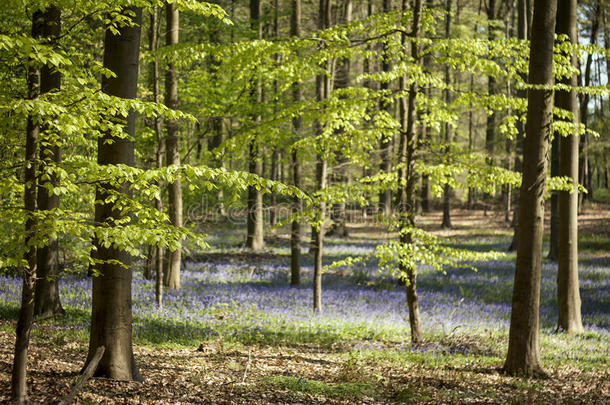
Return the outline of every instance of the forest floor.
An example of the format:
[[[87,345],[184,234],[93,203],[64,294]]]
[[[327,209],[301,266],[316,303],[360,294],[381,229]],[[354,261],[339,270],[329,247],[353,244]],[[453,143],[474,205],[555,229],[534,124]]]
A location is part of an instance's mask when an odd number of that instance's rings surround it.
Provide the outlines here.
[[[387,274],[379,273],[375,260],[325,272],[323,280],[324,314],[311,314],[311,259],[304,248],[302,287],[288,287],[289,259],[285,233],[277,231],[264,253],[250,254],[240,248],[244,233],[235,226],[210,226],[210,252],[191,253],[183,271],[182,290],[167,292],[162,310],[155,307],[153,285],[138,272],[134,276],[134,352],[145,383],[124,382],[92,378],[78,396],[78,403],[211,404],[340,404],[371,403],[455,404],[606,404],[610,402],[610,211],[606,206],[586,211],[580,218],[580,270],[583,319],[586,331],[577,337],[556,332],[556,265],[544,260],[541,299],[541,358],[549,379],[531,379],[504,376],[499,372],[506,353],[515,254],[507,254],[494,261],[472,263],[478,271],[462,268],[447,269],[446,275],[425,267],[418,269],[421,316],[426,338],[420,347],[411,347],[403,288]],[[90,309],[90,279],[75,273],[61,278],[61,290],[66,316],[36,323],[32,337],[28,379],[32,403],[54,404],[71,389],[86,356]],[[513,232],[496,214],[454,210],[452,230],[441,230],[439,212],[421,217],[418,222],[431,232],[451,238],[451,245],[479,251],[506,251]],[[20,285],[18,278],[0,276],[0,402],[7,401]],[[328,238],[325,251],[327,263],[347,257],[367,256],[392,234],[371,223],[351,224],[349,238]]]

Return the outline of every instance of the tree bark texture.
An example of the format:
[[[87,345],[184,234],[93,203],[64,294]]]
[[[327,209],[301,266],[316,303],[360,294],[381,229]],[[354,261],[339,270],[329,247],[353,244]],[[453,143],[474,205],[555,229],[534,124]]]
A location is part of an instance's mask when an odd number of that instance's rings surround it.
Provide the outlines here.
[[[16,332],[11,380],[11,400],[18,404],[27,404],[27,364],[30,336],[34,313],[34,300],[35,282],[37,267],[37,253],[35,244],[37,229],[37,222],[34,215],[37,209],[37,185],[36,179],[37,155],[40,126],[37,119],[29,115],[26,126],[24,188],[24,206],[27,217],[25,225],[25,250],[24,258],[27,264],[23,271],[23,280],[20,311],[16,327]],[[27,72],[28,99],[37,100],[39,96],[40,68],[31,60]],[[42,32],[43,20],[43,12],[37,10],[32,15],[32,38],[39,39]]]
[[[560,161],[559,174],[570,178],[575,192],[560,191],[558,197],[559,230],[558,245],[558,327],[570,333],[579,333],[583,331],[578,274],[578,194],[577,190],[578,182],[578,138],[577,133],[560,138]],[[577,31],[577,0],[558,0],[557,19],[557,33],[568,35],[572,44],[578,44]],[[576,93],[572,91],[556,91],[556,107],[573,112],[575,122],[578,116]],[[576,75],[562,80],[561,82],[572,87],[577,87],[578,83]],[[573,66],[577,66],[577,57],[573,54],[571,58]]]
[[[246,244],[248,248],[255,251],[263,248],[264,244],[263,199],[262,192],[253,186],[248,186],[247,210],[247,237]],[[249,172],[261,177],[263,173],[262,160],[259,142],[257,136],[253,136],[250,141],[249,150]],[[257,39],[262,39],[261,12],[261,7],[260,0],[250,0],[250,12],[251,28],[255,33]],[[262,87],[257,73],[254,79],[252,94],[253,102],[257,105],[262,101]],[[254,117],[254,122],[259,122],[261,118],[258,114]]]
[[[380,169],[380,173],[390,174],[392,167],[391,161],[392,151],[392,138],[382,138],[379,145],[380,149],[380,158],[381,156]],[[391,215],[392,193],[390,189],[379,191],[379,201],[378,212],[387,216]],[[391,69],[391,61],[392,57],[389,48],[386,44],[384,51],[382,62],[382,72],[389,72]],[[388,100],[382,100],[379,106],[381,110],[384,110],[391,116],[393,112],[393,106]],[[388,14],[392,9],[392,4],[391,0],[383,0],[383,12]],[[390,87],[390,83],[387,81],[382,81],[380,84],[380,91],[389,91]]]
[[[93,278],[91,326],[88,357],[85,366],[91,361],[100,345],[106,348],[95,375],[121,380],[142,380],[133,355],[132,342],[132,305],[131,290],[132,274],[131,269],[132,257],[118,246],[103,247],[101,241],[95,239],[97,276]],[[142,12],[140,8],[129,7],[124,10],[134,23],[132,26],[118,26],[118,34],[114,34],[110,29],[105,30],[103,67],[115,73],[116,77],[102,79],[102,91],[109,95],[126,99],[136,98],[137,90],[138,66]],[[126,119],[125,132],[130,138],[115,138],[108,132],[98,139],[98,157],[97,161],[99,165],[134,164],[134,145],[132,140],[135,130],[135,115],[132,110],[127,117],[117,117],[117,119]],[[95,222],[98,227],[115,227],[114,221],[125,217],[113,207],[114,203],[98,203],[95,207]],[[96,201],[104,201],[110,191],[118,191],[130,198],[129,185],[124,183],[119,189],[108,184],[101,184],[96,191]]]
[[[323,253],[324,225],[326,210],[326,205],[325,196],[322,195],[318,205],[318,209],[317,218],[318,226],[312,226],[312,252],[314,259],[313,290],[313,309],[315,313],[322,313],[322,263]],[[316,167],[316,176],[317,190],[322,193],[325,193],[327,186],[327,162],[326,151],[323,150],[318,153]],[[321,74],[316,77],[316,93],[317,99],[320,103],[329,96],[331,89],[330,77],[331,61],[326,61],[325,66],[327,73],[326,75]],[[319,29],[329,28],[331,24],[331,0],[319,0]],[[316,121],[315,126],[317,135],[321,135],[323,131],[322,123]]]
[[[35,296],[34,315],[43,318],[65,313],[60,302],[58,281],[59,273],[58,250],[58,240],[54,237],[50,237],[47,243],[37,250],[37,273],[35,289]],[[41,129],[40,156],[40,173],[46,173],[48,167],[57,166],[60,162],[60,154],[59,139],[56,138],[56,134],[44,132],[47,128],[43,125]],[[50,44],[54,45],[61,29],[61,10],[55,6],[50,6],[43,12],[42,36],[48,40]],[[47,65],[43,65],[40,72],[40,90],[41,94],[55,91],[59,91],[61,83],[61,73]],[[37,203],[39,211],[52,211],[58,209],[60,201],[59,196],[49,192],[48,188],[44,187],[42,181],[38,188]],[[55,187],[58,183],[57,177],[53,172],[49,172],[49,182]]]
[[[540,363],[539,350],[539,314],[542,242],[544,214],[544,200],[548,160],[548,145],[552,120],[553,94],[551,90],[530,89],[528,93],[528,104],[526,134],[524,142],[523,167],[523,177],[520,195],[519,233],[509,337],[508,353],[504,366],[504,371],[509,374],[538,375],[544,373]],[[553,83],[553,45],[557,4],[556,0],[536,0],[534,5],[528,82],[532,84],[549,85]]]
[[[409,86],[408,97],[400,100],[400,114],[402,129],[399,147],[399,160],[404,168],[401,172],[399,180],[400,194],[400,201],[399,208],[401,229],[399,239],[402,244],[410,244],[414,243],[411,230],[414,226],[414,220],[416,212],[415,197],[416,199],[415,185],[417,181],[417,175],[415,171],[415,154],[417,142],[415,128],[417,116],[416,107],[416,99],[418,90],[418,84],[414,82]],[[401,273],[405,279],[407,304],[409,312],[409,321],[411,332],[411,340],[414,345],[421,343],[422,335],[417,290],[416,268],[414,264],[406,265],[400,261],[399,266]],[[412,34],[414,38],[419,38],[420,34],[421,10],[421,0],[415,0],[413,6],[413,17]],[[418,45],[414,41],[411,45],[411,55],[414,60],[418,60]],[[399,86],[402,91],[406,89],[406,77],[400,77]],[[403,2],[403,9],[407,6]]]
[[[298,286],[300,283],[300,258],[301,226],[299,219],[296,219],[291,222],[291,238],[290,242],[291,252],[291,286]],[[291,31],[291,35],[297,38],[301,36],[301,0],[292,0]],[[292,152],[292,175],[293,185],[299,189],[301,186],[301,168],[299,154],[295,148]],[[291,211],[292,215],[298,215],[302,209],[302,202],[300,198],[296,196],[293,197]],[[300,83],[296,82],[293,87],[293,100],[297,103],[302,102],[302,91]],[[292,121],[293,129],[295,135],[295,139],[299,139],[301,128],[301,120],[299,116],[295,116]]]
[[[443,194],[443,215],[441,227],[447,229],[452,227],[451,218],[451,200],[452,190],[449,184],[445,184]],[[450,38],[452,0],[446,0],[445,17],[445,37]],[[447,145],[446,150],[445,148],[446,153],[450,153],[450,146],[453,141],[451,125],[447,122],[444,127],[445,135],[445,141]],[[445,84],[450,87],[451,81],[450,71],[448,64],[445,67]],[[448,106],[451,102],[451,94],[449,89],[445,89],[444,94],[445,102]]]
[[[172,225],[179,227],[183,226],[182,197],[181,180],[178,176],[173,182],[168,184],[168,212]],[[180,166],[179,139],[179,129],[177,120],[166,120],[165,124],[167,132],[166,141],[166,162],[168,166],[175,165]],[[181,241],[175,251],[169,251],[164,274],[164,284],[171,289],[179,289],[181,284],[180,270],[181,266]],[[170,59],[167,64],[165,79],[165,105],[171,109],[176,109],[178,101],[178,79],[174,62]],[[165,6],[166,14],[166,46],[177,45],[179,40],[179,12],[175,3],[169,3]]]

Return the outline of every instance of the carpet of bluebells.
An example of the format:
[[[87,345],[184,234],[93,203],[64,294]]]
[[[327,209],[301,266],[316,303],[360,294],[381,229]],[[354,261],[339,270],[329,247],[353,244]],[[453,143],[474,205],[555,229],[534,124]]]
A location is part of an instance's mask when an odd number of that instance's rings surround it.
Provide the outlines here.
[[[408,327],[404,288],[388,276],[379,273],[375,262],[371,261],[348,268],[331,270],[323,275],[323,314],[312,315],[311,266],[304,260],[302,287],[292,288],[288,285],[289,259],[287,249],[275,248],[268,260],[234,261],[189,261],[182,270],[182,289],[166,291],[162,310],[156,307],[154,296],[154,282],[144,279],[139,271],[134,272],[133,295],[134,335],[137,342],[155,344],[192,344],[218,338],[248,343],[286,344],[297,343],[316,343],[331,344],[352,340],[360,345],[394,342],[408,342]],[[515,256],[507,256],[505,260],[474,263],[475,270],[464,268],[447,269],[445,274],[426,268],[419,268],[420,309],[424,329],[429,336],[454,333],[505,334],[508,328]],[[607,337],[610,333],[610,263],[606,260],[584,258],[580,263],[580,275],[583,321],[587,330]],[[60,280],[61,300],[68,314],[73,314],[65,328],[87,333],[88,328],[91,294],[91,279],[80,275],[65,275]],[[556,264],[546,262],[543,266],[541,302],[541,325],[549,334],[556,326]],[[21,280],[15,277],[0,276],[0,310],[5,314],[15,310],[20,300]],[[347,243],[331,241],[325,251],[328,261],[348,256],[368,255],[374,247],[374,242],[366,241]],[[491,240],[472,240],[472,248],[505,243],[497,238]]]

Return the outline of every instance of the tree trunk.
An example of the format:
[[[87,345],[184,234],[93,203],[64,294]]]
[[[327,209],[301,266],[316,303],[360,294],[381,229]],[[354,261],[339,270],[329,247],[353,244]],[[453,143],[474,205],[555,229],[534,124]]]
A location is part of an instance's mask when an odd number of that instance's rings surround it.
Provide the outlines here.
[[[547,258],[552,261],[556,262],[558,253],[558,225],[559,221],[558,214],[558,206],[557,191],[552,191],[551,198],[550,228],[549,243],[549,250]],[[555,177],[559,176],[559,150],[560,146],[559,141],[560,135],[555,135],[551,142],[551,160],[550,169],[551,177]]]
[[[392,167],[391,163],[392,147],[392,138],[382,138],[380,141],[380,155],[381,159],[380,166],[380,172],[389,175],[391,172]],[[392,194],[390,189],[379,191],[379,201],[378,212],[387,216],[391,215]],[[392,55],[389,46],[385,46],[382,61],[382,72],[389,72],[391,69],[391,63]],[[380,109],[385,110],[390,117],[393,112],[393,107],[391,103],[385,99],[380,102]],[[392,9],[392,4],[391,0],[383,0],[383,12],[388,14]],[[388,91],[390,87],[390,83],[387,81],[382,81],[380,84],[380,91]]]
[[[577,180],[587,188],[587,195],[579,193],[579,206],[585,198],[586,200],[588,195],[592,194],[589,184],[590,173],[589,166],[588,152],[587,148],[589,135],[585,133],[579,137],[582,157],[579,161],[579,173],[581,177]],[[599,27],[599,23],[601,11],[601,5],[599,0],[595,1],[595,7],[591,22],[591,33],[589,43],[593,45],[597,44],[597,40]],[[587,93],[581,94],[580,117],[580,123],[584,125],[586,130],[588,127],[588,108],[590,97]],[[583,76],[583,86],[587,88],[590,84],[591,74],[591,67],[593,59],[593,55],[589,53],[586,58],[584,75]]]
[[[572,192],[560,191],[558,198],[559,229],[558,252],[558,279],[557,283],[558,299],[558,328],[571,333],[581,333],[583,329],[581,314],[581,302],[579,290],[578,271],[578,191]],[[578,136],[576,132],[568,136],[561,137],[560,144],[560,163],[559,174],[570,178],[575,189],[578,185]],[[577,0],[559,0],[557,11],[557,34],[567,34],[575,46],[578,42],[577,33]],[[572,112],[577,118],[577,101],[575,91],[556,91],[556,107]],[[561,80],[563,83],[572,87],[578,87],[577,76],[573,74],[571,78]],[[577,57],[573,54],[571,58],[573,66],[577,66]]]
[[[528,15],[528,0],[518,0],[518,26],[517,31],[518,39],[524,40],[529,37],[530,26],[528,24],[529,20]],[[518,132],[516,138],[515,153],[514,170],[518,172],[522,172],[522,158],[523,144],[525,129],[525,125],[521,119],[517,123],[517,128]],[[511,243],[508,249],[509,253],[517,250],[518,230],[519,202],[518,194],[514,193],[516,197],[513,206],[513,216],[512,220],[513,236]],[[524,90],[517,90],[517,96],[524,99],[527,95]]]
[[[254,186],[248,186],[247,210],[247,239],[246,244],[248,248],[255,251],[264,248],[263,197],[261,191]],[[260,146],[256,135],[250,140],[249,151],[249,172],[261,177],[263,174]],[[261,10],[260,0],[250,0],[250,10],[251,28],[255,33],[257,39],[262,39]],[[256,73],[252,93],[252,99],[255,104],[259,104],[262,99],[262,91],[260,79]],[[253,118],[257,123],[261,119],[260,114]]]
[[[314,265],[313,288],[313,307],[315,313],[322,313],[322,266],[323,250],[324,228],[326,205],[323,197],[318,206],[318,219],[319,223],[318,227],[313,229],[313,245]],[[317,167],[317,184],[318,190],[324,192],[327,186],[326,182],[327,174],[327,164],[324,156],[318,156]]]
[[[346,201],[334,202],[330,213],[330,218],[332,222],[331,227],[327,233],[329,235],[344,237],[348,236],[346,217]],[[342,58],[336,65],[335,83],[334,88],[346,88],[350,86],[351,61],[346,58]],[[342,153],[338,153],[336,160],[337,164],[332,170],[333,181],[337,184],[342,184],[344,187],[347,183],[348,159]],[[350,24],[352,21],[352,0],[345,0],[343,11],[343,17],[341,21],[342,24]]]
[[[43,318],[65,313],[60,302],[58,280],[59,274],[58,251],[58,242],[56,237],[50,237],[45,246],[40,247],[37,251],[37,273],[35,289],[35,295],[34,315]],[[61,10],[54,6],[50,6],[45,10],[43,18],[42,34],[51,44],[55,45],[56,39],[60,34],[61,26]],[[57,166],[60,161],[60,148],[57,140],[49,139],[40,143],[40,173],[47,172],[47,167]],[[61,73],[46,65],[41,68],[40,77],[40,90],[42,94],[59,90],[61,83]],[[51,211],[59,208],[59,196],[52,193],[50,194],[48,189],[40,184],[38,188],[37,207],[39,211]],[[53,186],[57,186],[58,182],[56,174],[50,171],[48,180]]]
[[[298,286],[300,283],[300,247],[301,225],[299,219],[294,219],[291,224],[291,238],[290,242],[291,250],[291,286]],[[292,0],[291,31],[291,35],[297,38],[301,36],[301,0]],[[292,171],[293,185],[299,189],[301,186],[301,166],[298,152],[295,148],[292,152]],[[300,138],[301,122],[300,116],[296,115],[292,120],[293,128],[296,140]],[[291,210],[293,215],[298,215],[302,209],[302,202],[300,198],[296,196],[293,198]],[[302,92],[300,83],[296,82],[293,87],[293,100],[297,103],[302,102]]]
[[[24,245],[30,247],[23,256],[27,264],[23,271],[23,279],[21,301],[18,321],[16,327],[16,332],[11,381],[11,400],[19,404],[27,404],[27,364],[29,344],[34,312],[34,294],[37,265],[37,255],[35,243],[37,236],[37,223],[35,215],[37,208],[37,201],[36,194],[37,190],[36,177],[38,140],[40,129],[37,119],[31,115],[27,118],[25,146],[24,203],[26,216]],[[39,96],[39,87],[40,71],[34,62],[30,61],[27,70],[28,99],[37,100]],[[42,32],[44,24],[44,13],[38,10],[33,13],[32,20],[32,38],[38,39]]]
[[[122,380],[142,380],[133,355],[132,344],[132,334],[131,287],[132,277],[131,266],[132,258],[127,252],[116,246],[104,247],[101,240],[96,239],[95,243],[97,264],[95,265],[98,275],[93,278],[91,324],[89,350],[85,368],[101,345],[106,348],[95,375]],[[137,92],[138,64],[142,12],[140,8],[128,7],[123,12],[127,19],[131,20],[134,24],[118,27],[118,34],[107,28],[104,43],[104,67],[115,73],[116,77],[110,78],[102,77],[102,91],[109,95],[127,99],[135,99]],[[98,140],[98,165],[134,164],[134,145],[131,139],[135,132],[135,114],[131,110],[126,118],[125,131],[129,138],[118,138],[109,133],[103,134]],[[110,191],[118,191],[130,196],[129,184],[124,184],[118,188],[102,183],[97,187],[95,213],[95,224],[100,227],[115,227],[114,221],[124,218],[124,214],[113,208],[114,203],[103,203]]]
[[[443,200],[443,215],[441,227],[447,229],[452,227],[451,218],[451,198],[452,190],[448,183],[444,185]],[[450,38],[452,0],[446,0],[445,33],[445,37]],[[445,141],[447,145],[446,149],[446,153],[450,153],[450,148],[452,141],[453,143],[451,127],[448,121],[444,126],[445,136]],[[449,66],[445,64],[445,84],[450,87],[451,81]],[[451,94],[449,89],[445,89],[444,95],[446,104],[449,105],[451,102]]]
[[[149,36],[150,40],[149,49],[154,56],[151,62],[150,70],[151,74],[150,83],[153,95],[153,102],[159,103],[159,66],[156,54],[159,44],[159,23],[158,10],[155,6],[150,15],[151,19],[149,30]],[[152,246],[154,252],[151,263],[154,268],[155,286],[155,298],[158,307],[161,308],[163,299],[163,273],[165,250],[159,246]],[[162,134],[162,125],[160,117],[155,117],[153,123],[154,130],[157,142],[155,153],[156,168],[161,169],[163,166],[164,144]],[[162,197],[160,194],[159,197],[154,199],[154,207],[158,212],[162,212],[163,208],[162,203]]]
[[[172,225],[180,228],[183,224],[181,179],[178,176],[173,182],[168,184],[168,212]],[[178,122],[175,120],[166,120],[165,124],[167,131],[165,146],[166,146],[166,162],[168,166],[180,166]],[[179,240],[179,246],[173,251],[168,252],[168,257],[164,276],[164,284],[171,289],[179,289],[181,282],[180,270],[181,266],[181,243]],[[171,109],[176,109],[178,101],[178,80],[174,62],[170,59],[168,62],[165,78],[165,105]],[[172,46],[177,45],[179,40],[179,12],[175,3],[168,3],[165,8],[166,12],[166,46]]]
[[[505,372],[512,375],[520,374],[529,376],[544,374],[539,357],[539,312],[542,244],[545,188],[546,184],[548,144],[552,120],[553,94],[550,90],[530,89],[528,93],[528,103],[526,135],[524,142],[523,167],[523,177],[520,196],[519,232],[507,358],[503,368]],[[557,5],[556,0],[535,0],[530,51],[529,74],[528,82],[532,84],[549,85],[553,83],[553,51],[555,20]]]
[[[314,258],[313,289],[313,309],[315,313],[322,313],[322,269],[324,226],[326,206],[325,196],[321,194],[318,206],[317,222],[318,226],[312,226],[312,251]],[[316,78],[316,91],[317,101],[321,102],[329,97],[331,89],[330,77],[331,61],[325,62],[326,74],[319,74]],[[325,147],[317,156],[316,173],[317,190],[323,194],[327,188],[327,160]],[[331,0],[319,0],[319,29],[321,30],[330,27],[331,15]],[[315,125],[316,134],[321,135],[323,131],[322,123],[316,120]]]
[[[411,230],[414,226],[415,208],[415,185],[417,181],[417,176],[415,170],[415,149],[417,142],[415,133],[416,115],[416,98],[418,90],[418,84],[414,82],[409,86],[408,98],[401,98],[400,105],[400,114],[402,130],[399,146],[399,160],[403,167],[400,173],[399,184],[401,188],[399,208],[400,212],[401,230],[399,238],[401,244],[414,244]],[[414,345],[421,343],[422,337],[416,281],[416,269],[415,264],[406,264],[400,259],[399,269],[406,282],[406,293],[409,312],[409,321],[411,332],[411,340]],[[420,34],[421,8],[421,0],[415,0],[413,7],[413,17],[412,34],[414,38],[419,38]],[[419,57],[417,42],[411,42],[411,57],[417,61]],[[403,92],[406,88],[406,79],[403,75],[399,81],[399,87]],[[403,2],[403,12],[406,8],[406,2]],[[402,41],[404,45],[405,38],[403,33]]]

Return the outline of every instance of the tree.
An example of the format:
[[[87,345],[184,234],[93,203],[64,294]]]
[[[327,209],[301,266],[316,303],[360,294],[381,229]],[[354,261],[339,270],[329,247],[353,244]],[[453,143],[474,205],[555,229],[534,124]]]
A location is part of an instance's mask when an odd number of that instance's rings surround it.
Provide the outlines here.
[[[571,181],[573,190],[569,191],[560,191],[558,198],[559,231],[558,240],[558,283],[557,287],[558,299],[558,327],[570,333],[579,333],[583,331],[581,315],[581,304],[578,277],[578,138],[577,129],[571,129],[571,133],[561,137],[560,142],[560,160],[559,175],[568,177]],[[577,0],[558,0],[556,33],[566,35],[572,45],[578,45],[577,30]],[[556,106],[571,113],[573,117],[572,122],[577,123],[577,100],[575,91],[557,90],[556,95]],[[567,78],[563,78],[560,82],[573,88],[578,86],[576,73],[571,72]],[[577,65],[577,59],[573,50],[569,57],[575,70]],[[556,138],[561,135],[555,134]]]
[[[37,162],[36,158],[40,128],[37,118],[30,114],[27,120],[25,144],[25,159],[26,163],[24,177],[25,184],[23,197],[25,211],[28,213],[25,225],[25,258],[26,266],[23,271],[23,282],[19,317],[17,322],[11,383],[11,399],[19,404],[27,404],[27,363],[30,335],[34,312],[34,294],[37,265],[36,242],[37,223],[35,214],[37,210],[36,191],[37,191],[36,172]],[[32,100],[37,100],[39,96],[40,69],[35,61],[30,60],[27,69],[27,76],[28,98]],[[36,10],[32,16],[32,27],[31,34],[34,39],[38,39],[41,35],[45,24],[44,11]]]
[[[296,217],[291,221],[291,237],[290,241],[291,251],[291,286],[297,286],[300,284],[300,246],[301,224],[297,217],[300,213],[302,209],[302,200],[295,195],[292,202],[291,214]],[[301,0],[292,0],[291,28],[290,32],[293,37],[299,38],[301,35]],[[301,167],[298,148],[292,149],[292,173],[293,185],[299,189],[301,186]],[[293,98],[294,102],[298,103],[302,101],[302,91],[300,83],[296,82],[293,86]],[[295,135],[298,139],[301,128],[301,120],[299,115],[292,119],[292,125]]]
[[[401,98],[401,124],[402,128],[399,149],[399,161],[402,167],[399,180],[400,194],[399,214],[400,218],[400,228],[399,239],[401,244],[410,245],[414,243],[413,233],[415,224],[415,187],[417,176],[415,170],[415,147],[417,142],[415,133],[416,119],[416,101],[418,90],[417,81],[413,80],[408,88],[408,97]],[[399,263],[399,270],[406,282],[406,293],[409,312],[409,321],[411,332],[411,342],[416,345],[422,341],[422,336],[417,291],[415,262],[401,260]],[[413,19],[411,35],[416,39],[420,37],[421,11],[421,0],[415,0],[413,7]],[[415,41],[411,43],[411,56],[414,61],[418,61],[419,55],[418,43]],[[406,87],[405,77],[401,76],[399,85],[400,89],[404,91]],[[403,5],[403,11],[406,11],[406,1]]]
[[[444,187],[443,198],[443,217],[441,226],[444,228],[452,228],[451,217],[451,198],[452,190],[450,185],[447,182]],[[445,17],[445,37],[449,39],[451,31],[451,18],[452,0],[446,0]],[[451,82],[450,70],[448,65],[445,65],[445,83],[447,87],[444,92],[445,96],[445,102],[449,105],[451,101],[451,93],[449,89]],[[444,127],[445,137],[445,141],[447,145],[447,152],[451,151],[449,146],[453,143],[451,123],[446,122]]]
[[[326,196],[323,195],[327,188],[327,171],[328,159],[326,147],[324,140],[322,140],[316,158],[316,184],[317,190],[320,194],[318,203],[315,223],[312,227],[312,251],[314,258],[313,293],[313,311],[317,313],[322,313],[322,265],[325,215],[326,207]],[[317,101],[321,104],[325,99],[329,97],[331,89],[330,74],[330,70],[332,65],[331,61],[325,61],[322,66],[326,72],[318,74],[316,78],[316,93]],[[331,0],[319,0],[319,14],[318,26],[320,30],[331,27]],[[315,135],[323,137],[323,123],[316,119],[315,126]]]
[[[255,251],[264,248],[263,196],[260,189],[253,186],[249,186],[247,191],[248,195],[247,200],[247,239],[246,243],[247,247]],[[249,172],[258,176],[262,176],[263,172],[260,141],[255,133],[249,141]],[[254,33],[257,40],[262,39],[261,11],[260,0],[250,0],[250,11],[251,29]],[[261,81],[259,77],[259,72],[255,69],[251,97],[255,110],[262,101],[262,92]],[[253,119],[255,126],[261,119],[260,113],[255,113]]]
[[[154,7],[150,14],[149,41],[149,49],[153,56],[150,65],[150,83],[152,90],[153,101],[159,104],[159,63],[156,54],[159,43],[159,23],[158,8]],[[150,246],[153,252],[151,259],[151,264],[155,270],[155,298],[158,306],[162,308],[163,292],[165,252],[164,248],[160,246]],[[155,167],[160,170],[163,166],[164,145],[161,125],[161,118],[157,116],[152,120],[156,139],[155,158]],[[160,195],[154,199],[154,207],[158,212],[162,212],[162,196]]]
[[[129,196],[129,183],[100,183],[96,189],[95,221],[97,226],[95,245],[96,255],[95,273],[97,273],[93,280],[91,326],[88,356],[85,367],[93,357],[98,347],[105,346],[105,351],[95,375],[124,380],[142,380],[133,355],[132,341],[131,283],[132,279],[131,266],[132,259],[129,253],[113,242],[102,240],[101,235],[113,232],[125,232],[120,229],[120,224],[127,220],[120,207],[115,207],[112,197],[118,194]],[[133,6],[121,9],[121,15],[125,19],[120,26],[107,28],[104,41],[103,66],[113,72],[115,77],[102,77],[102,90],[105,94],[123,99],[135,99],[137,92],[137,82],[142,10]],[[132,139],[135,132],[135,112],[129,111],[126,116],[117,116],[116,120],[124,123],[124,133],[121,137],[112,132],[105,132],[98,140],[98,156],[97,161],[99,165],[119,165],[134,166],[134,145]]]
[[[503,369],[507,374],[521,374],[532,376],[544,374],[539,357],[539,312],[543,223],[544,217],[544,201],[548,160],[548,147],[552,118],[552,90],[537,87],[528,89],[528,102],[526,132],[524,143],[522,181],[520,196],[519,233],[510,325],[508,353]],[[555,21],[557,6],[556,0],[535,0],[531,39],[528,84],[547,86],[553,85],[553,52]]]
[[[168,211],[172,225],[180,228],[183,224],[182,201],[182,190],[180,177],[177,177],[174,181],[168,184],[168,192],[169,198]],[[178,129],[178,121],[169,119],[164,122],[167,130],[166,143],[166,162],[168,166],[172,165],[179,166],[180,162],[179,140]],[[176,289],[180,288],[181,246],[176,249],[168,253],[168,258],[164,276],[164,284],[170,288]],[[165,79],[165,105],[171,109],[176,109],[178,101],[178,80],[174,61],[170,60],[167,64]],[[175,1],[165,5],[166,15],[166,46],[170,47],[178,44],[179,38],[179,13]]]
[[[391,161],[392,151],[392,141],[391,137],[386,136],[381,139],[379,144],[381,161],[380,164],[380,172],[388,174],[391,173],[392,167]],[[387,216],[391,213],[392,194],[390,189],[380,190],[379,197],[379,204],[378,211]],[[381,68],[382,72],[391,72],[391,61],[392,57],[389,44],[385,41]],[[383,98],[380,104],[380,109],[386,111],[388,115],[392,115],[393,107],[391,102]],[[383,0],[383,13],[389,13],[392,9],[391,0]],[[388,92],[390,88],[390,83],[387,79],[380,82],[380,90]]]
[[[64,313],[60,300],[58,281],[59,274],[58,251],[58,242],[56,237],[49,237],[48,242],[37,250],[37,269],[35,291],[34,315],[44,318]],[[56,187],[58,183],[56,174],[51,169],[60,163],[60,153],[59,140],[55,138],[55,134],[49,131],[44,125],[41,129],[40,156],[40,172],[47,174],[50,185]],[[58,7],[51,5],[44,12],[42,31],[42,35],[49,43],[54,45],[61,29],[61,12]],[[57,70],[48,65],[43,65],[40,72],[40,90],[42,94],[50,92],[59,91],[61,83],[61,73]],[[39,183],[37,198],[37,210],[51,212],[59,208],[59,195],[52,193],[45,187],[41,175]]]

